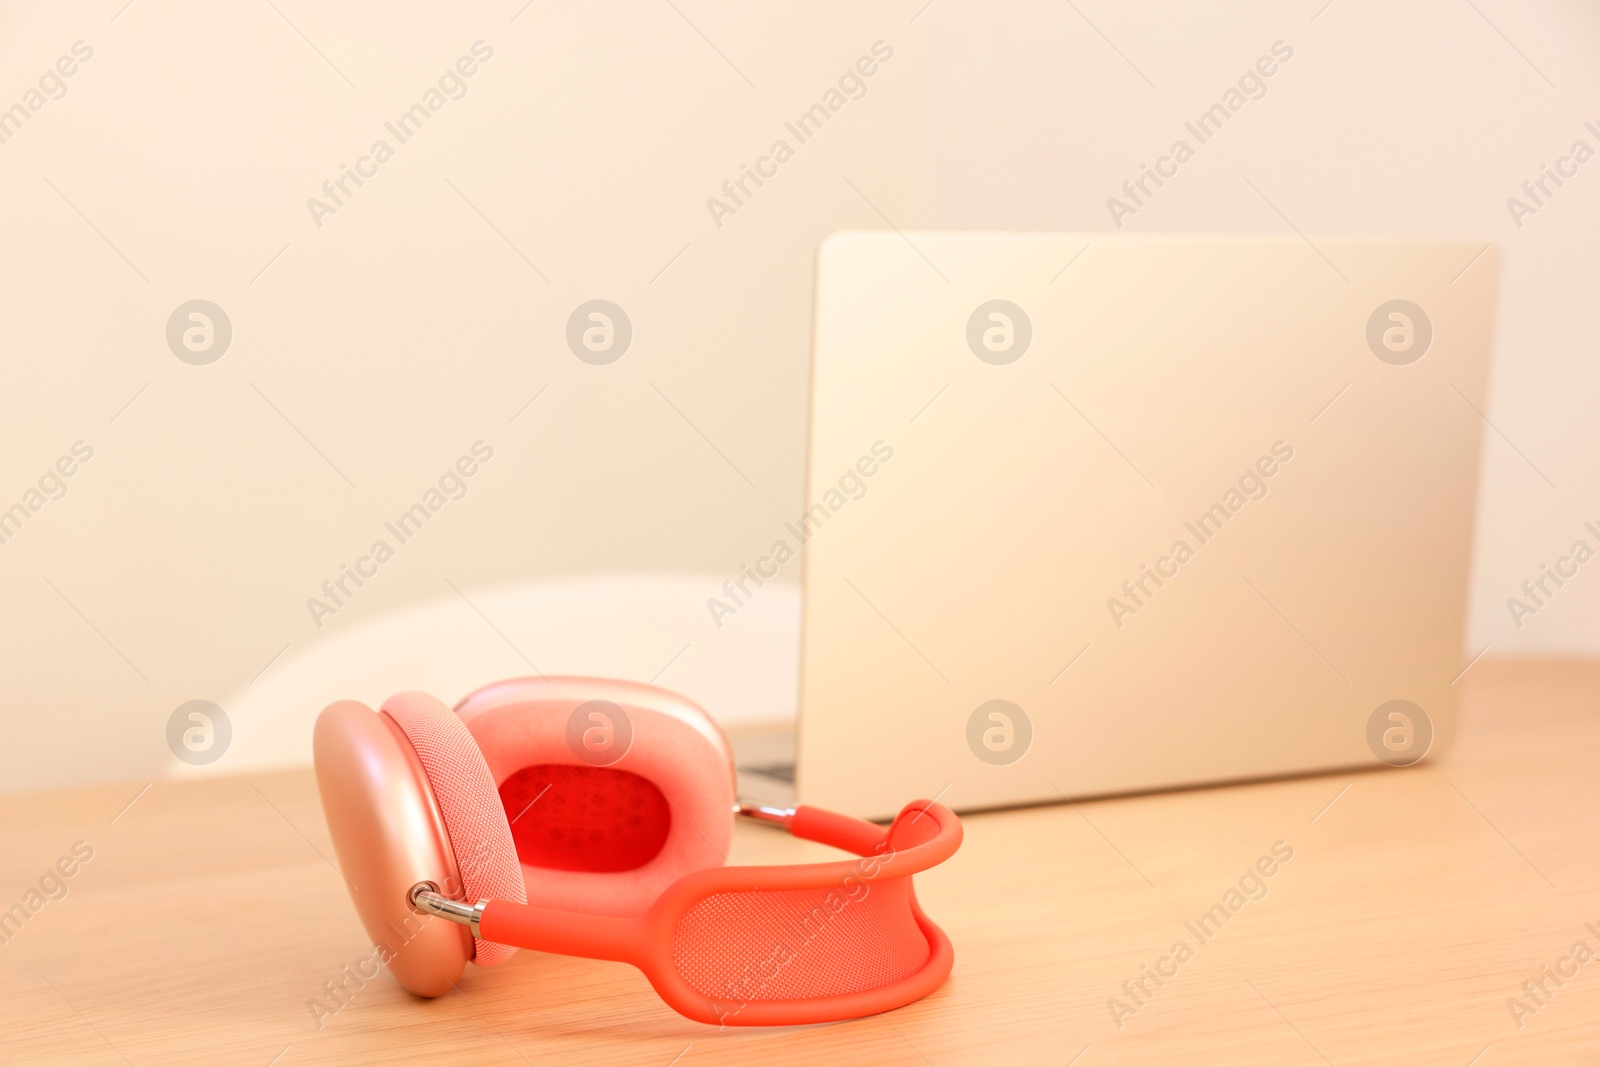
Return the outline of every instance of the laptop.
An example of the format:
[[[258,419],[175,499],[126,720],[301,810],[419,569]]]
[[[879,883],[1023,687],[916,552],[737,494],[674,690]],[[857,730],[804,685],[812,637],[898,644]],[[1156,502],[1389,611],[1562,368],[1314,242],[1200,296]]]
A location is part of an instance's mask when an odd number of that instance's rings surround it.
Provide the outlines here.
[[[814,804],[881,820],[912,798],[932,796],[959,811],[1416,762],[1450,741],[1461,677],[1473,657],[1462,641],[1498,270],[1496,250],[1481,241],[1280,236],[1113,236],[1101,234],[846,233],[828,237],[818,252],[807,497],[790,530],[803,547],[800,707],[795,731],[738,738],[742,792],[757,802]]]

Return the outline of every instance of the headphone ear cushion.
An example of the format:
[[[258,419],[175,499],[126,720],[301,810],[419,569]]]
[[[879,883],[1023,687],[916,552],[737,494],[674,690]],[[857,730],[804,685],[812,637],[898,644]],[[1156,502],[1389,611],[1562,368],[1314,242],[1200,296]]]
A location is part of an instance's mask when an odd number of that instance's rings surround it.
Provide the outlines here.
[[[470,695],[456,709],[499,785],[502,811],[509,817],[531,904],[548,908],[603,916],[634,916],[644,913],[668,887],[691,872],[723,866],[733,836],[734,770],[731,748],[714,719],[684,697],[652,686],[616,680],[550,677],[508,680]],[[586,742],[572,732],[585,707],[621,719],[609,723],[611,741],[622,739],[622,752],[609,762],[594,763],[580,755]]]
[[[526,903],[526,887],[507,818],[493,778],[478,745],[460,718],[443,701],[422,692],[406,692],[391,697],[381,708],[400,727],[419,758],[434,793],[461,879],[463,898],[469,902],[490,899]],[[507,960],[516,949],[475,938],[474,962],[487,967]]]

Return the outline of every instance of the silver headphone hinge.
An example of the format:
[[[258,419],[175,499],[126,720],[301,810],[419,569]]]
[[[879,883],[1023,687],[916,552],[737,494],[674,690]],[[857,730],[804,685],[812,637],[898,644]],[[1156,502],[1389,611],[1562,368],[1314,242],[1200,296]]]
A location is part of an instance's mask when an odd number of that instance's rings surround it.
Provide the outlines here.
[[[732,810],[735,815],[787,829],[796,812],[795,808],[783,808],[740,802],[736,802]]]
[[[408,894],[409,902],[415,910],[468,926],[473,938],[481,938],[480,921],[488,901],[483,899],[473,905],[447,897],[440,893],[435,883],[424,881],[412,886]]]

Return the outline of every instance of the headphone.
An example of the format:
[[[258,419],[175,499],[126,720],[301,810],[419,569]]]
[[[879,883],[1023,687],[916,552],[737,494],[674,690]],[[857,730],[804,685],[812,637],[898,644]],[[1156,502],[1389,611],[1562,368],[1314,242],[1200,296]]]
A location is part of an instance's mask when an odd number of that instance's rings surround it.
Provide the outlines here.
[[[790,1025],[856,1018],[898,1008],[931,993],[951,973],[951,941],[921,912],[911,876],[947,860],[961,844],[961,824],[947,808],[930,800],[909,803],[888,827],[810,807],[783,809],[737,803],[732,747],[710,715],[680,695],[637,682],[544,676],[499,682],[470,694],[454,710],[423,692],[400,693],[374,711],[352,700],[325,707],[313,731],[318,786],[342,873],[376,954],[407,990],[428,998],[454,990],[468,962],[493,967],[521,948],[629,963],[640,969],[669,1007],[698,1022],[733,1025]],[[764,822],[855,855],[853,859],[791,866],[725,866],[736,816]]]

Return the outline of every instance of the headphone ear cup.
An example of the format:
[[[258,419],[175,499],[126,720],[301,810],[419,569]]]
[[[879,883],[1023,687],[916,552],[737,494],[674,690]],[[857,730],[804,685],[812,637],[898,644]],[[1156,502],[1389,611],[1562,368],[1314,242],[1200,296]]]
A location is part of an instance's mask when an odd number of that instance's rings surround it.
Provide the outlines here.
[[[440,700],[425,693],[409,692],[392,696],[380,708],[401,728],[422,765],[438,806],[461,879],[462,898],[469,902],[490,899],[526,903],[526,887],[508,822],[494,780],[475,739],[458,716]],[[475,938],[473,962],[483,966],[498,964],[514,954],[515,948]]]
[[[504,681],[469,695],[456,709],[499,785],[500,810],[510,816],[515,849],[525,875],[530,903],[543,907],[594,915],[629,916],[643,914],[668,887],[690,872],[723,866],[733,833],[734,775],[731,747],[712,717],[684,697],[653,686],[616,680],[552,676]],[[604,729],[609,749],[589,750],[587,728]]]

